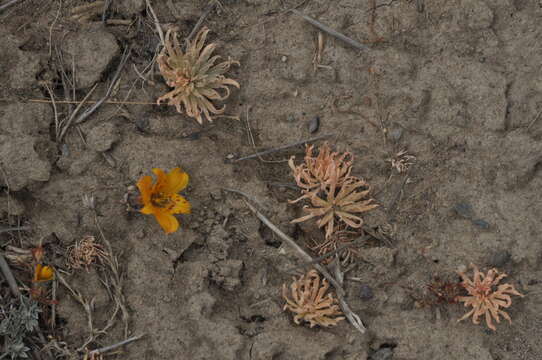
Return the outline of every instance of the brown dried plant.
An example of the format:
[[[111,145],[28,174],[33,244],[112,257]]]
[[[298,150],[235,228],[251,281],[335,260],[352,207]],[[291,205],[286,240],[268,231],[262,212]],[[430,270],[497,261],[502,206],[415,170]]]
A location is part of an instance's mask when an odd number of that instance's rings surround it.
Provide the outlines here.
[[[404,149],[396,153],[394,157],[388,160],[391,164],[392,168],[393,168],[399,173],[406,173],[409,169],[416,161],[416,157],[412,155],[408,154],[407,150]]]
[[[313,269],[306,274],[297,279],[294,277],[290,289],[292,300],[288,296],[288,287],[283,283],[282,295],[285,301],[284,310],[289,310],[297,315],[294,316],[294,323],[299,324],[303,321],[309,323],[311,328],[317,325],[325,327],[334,326],[340,321],[344,319],[336,298],[330,293],[326,295],[329,285],[326,279],[321,280],[317,271]]]
[[[326,142],[319,148],[319,152],[316,157],[313,155],[314,145],[307,146],[306,149],[305,161],[299,165],[295,167],[294,156],[289,159],[289,165],[292,170],[297,185],[302,191],[304,195],[297,199],[290,202],[294,203],[317,194],[319,191],[324,190],[331,185],[331,179],[334,178],[337,186],[341,186],[350,175],[353,158],[352,154],[348,152],[341,154],[331,151],[330,145]]]
[[[104,250],[103,246],[95,242],[94,236],[85,236],[84,238],[68,248],[67,255],[68,266],[73,269],[80,269],[84,267],[89,272],[89,266],[98,261],[102,262],[103,260],[108,258],[109,254]]]
[[[205,42],[209,29],[203,28],[196,36],[194,40],[188,43],[186,53],[182,52],[176,33],[171,29],[166,32],[164,47],[157,59],[160,71],[167,84],[174,89],[170,92],[158,98],[157,103],[167,100],[170,105],[174,105],[180,114],[183,107],[187,115],[194,118],[201,124],[203,123],[202,113],[208,121],[212,121],[211,114],[223,114],[225,110],[225,105],[219,110],[213,105],[212,100],[222,101],[228,98],[230,94],[229,86],[241,87],[236,80],[226,78],[224,75],[233,63],[239,65],[239,62],[229,59],[223,62],[214,64],[221,56],[211,56],[216,47],[216,43],[211,43],[204,47]],[[221,95],[217,89],[225,90],[225,94]]]
[[[359,216],[353,214],[365,212],[377,207],[373,199],[369,198],[370,187],[366,182],[351,175],[353,157],[348,151],[340,155],[332,151],[326,142],[320,149],[317,157],[312,156],[313,146],[307,147],[306,151],[305,162],[297,167],[290,158],[290,164],[297,184],[301,189],[303,196],[291,202],[296,202],[306,198],[311,202],[312,206],[305,206],[304,210],[309,214],[291,222],[296,223],[302,222],[315,217],[320,219],[316,222],[320,228],[325,226],[326,240],[334,233],[336,224],[342,223],[354,228],[361,228],[364,220]]]
[[[511,318],[507,313],[499,308],[508,308],[512,303],[510,295],[517,295],[523,297],[524,295],[520,293],[510,284],[498,284],[507,274],[498,272],[498,270],[494,268],[488,271],[487,274],[481,273],[475,265],[471,264],[473,271],[473,281],[463,272],[458,272],[462,279],[461,286],[468,292],[468,296],[458,296],[457,300],[464,303],[465,307],[472,307],[472,309],[457,321],[461,321],[471,316],[474,324],[479,324],[479,317],[483,315],[485,316],[486,323],[489,328],[495,331],[496,329],[492,322],[492,318],[500,324],[500,314],[511,323]]]
[[[355,231],[347,230],[347,226],[342,226],[335,231],[331,236],[320,243],[316,243],[312,246],[308,246],[320,256],[324,256],[330,252],[342,247],[343,249],[338,252],[339,259],[343,265],[351,264],[360,254],[359,247],[351,243],[361,235],[359,231]],[[330,263],[333,259],[332,255],[323,260],[323,263]]]
[[[318,226],[326,228],[325,234],[328,239],[335,231],[336,223],[343,223],[353,228],[361,228],[364,222],[360,216],[353,215],[369,211],[379,206],[374,203],[374,199],[368,197],[370,190],[369,185],[364,181],[350,176],[338,189],[336,182],[332,177],[330,188],[324,190],[324,196],[314,195],[310,197],[310,201],[313,207],[305,206],[304,209],[308,214],[291,222],[296,223],[305,221],[315,217],[320,218],[317,222]]]

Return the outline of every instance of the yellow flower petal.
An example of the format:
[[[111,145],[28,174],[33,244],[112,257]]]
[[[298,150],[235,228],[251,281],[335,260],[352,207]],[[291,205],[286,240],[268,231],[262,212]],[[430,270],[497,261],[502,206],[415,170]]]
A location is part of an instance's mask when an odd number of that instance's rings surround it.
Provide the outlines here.
[[[167,234],[177,231],[179,224],[178,220],[175,217],[169,213],[162,211],[155,211],[154,215],[159,224],[162,228]]]
[[[155,185],[154,183],[153,192],[162,192],[167,187],[168,179],[167,175],[162,169],[158,168],[153,168],[152,171],[155,175],[157,179]]]
[[[34,282],[48,281],[52,279],[53,279],[54,274],[54,270],[52,267],[48,266],[44,266],[41,264],[37,264],[35,269],[34,278]]]
[[[148,176],[144,176],[136,184],[140,192],[141,196],[142,203],[145,204],[149,203],[151,198],[153,187],[152,181],[152,177]]]
[[[175,205],[170,209],[168,209],[169,212],[173,214],[189,214],[191,211],[191,206],[189,202],[182,196],[177,194],[173,194],[171,198]]]
[[[152,214],[156,211],[154,207],[149,203],[148,203],[139,211],[143,214],[147,214],[146,215]]]
[[[188,174],[179,168],[172,169],[167,175],[167,184],[163,191],[169,193],[177,193],[185,188],[188,184],[189,178]]]

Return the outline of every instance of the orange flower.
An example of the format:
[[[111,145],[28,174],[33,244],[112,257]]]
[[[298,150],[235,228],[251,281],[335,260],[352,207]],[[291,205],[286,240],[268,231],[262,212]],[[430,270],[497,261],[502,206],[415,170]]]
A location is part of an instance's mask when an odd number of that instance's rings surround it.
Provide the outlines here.
[[[41,264],[37,264],[35,268],[33,282],[40,282],[52,280],[54,276],[54,269],[50,266],[45,266]]]
[[[166,233],[171,233],[176,231],[179,226],[179,221],[172,215],[181,213],[186,214],[190,213],[191,208],[190,204],[185,198],[177,193],[182,190],[187,186],[189,179],[189,175],[179,168],[172,169],[167,175],[162,169],[155,168],[151,170],[157,177],[155,184],[150,176],[144,176],[138,181],[137,186],[141,194],[141,201],[144,206],[140,211],[144,214],[153,214],[160,225]]]

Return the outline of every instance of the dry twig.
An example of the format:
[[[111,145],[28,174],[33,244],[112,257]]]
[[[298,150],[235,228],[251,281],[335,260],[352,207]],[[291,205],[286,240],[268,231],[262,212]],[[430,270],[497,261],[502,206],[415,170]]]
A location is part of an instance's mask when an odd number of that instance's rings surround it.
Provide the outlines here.
[[[253,154],[245,156],[240,158],[228,160],[227,163],[233,163],[246,160],[256,158],[265,155],[284,150],[293,147],[306,144],[312,142],[326,138],[331,137],[333,134],[326,134],[322,135],[308,139],[285,145],[279,147],[266,150]]]
[[[20,294],[20,292],[15,279],[3,254],[1,252],[0,255],[0,269],[5,278],[9,285],[11,291],[13,295],[17,298],[19,298]]]
[[[314,267],[333,285],[337,294],[343,312],[347,318],[356,329],[362,333],[365,333],[365,328],[358,315],[353,312],[349,307],[344,298],[345,294],[344,288],[342,286],[343,279],[336,280],[334,276],[330,274],[328,270],[323,266],[317,263],[314,263]],[[247,201],[245,201],[246,204],[253,213],[268,227],[297,252],[302,259],[306,261],[312,262],[315,260],[301,248],[294,240],[284,233],[278,228],[266,217]],[[254,201],[253,197],[240,191],[236,190],[235,192],[241,194],[249,200]],[[341,275],[340,268],[337,273],[337,274]],[[223,190],[230,191],[229,189],[225,189]]]
[[[369,47],[358,42],[336,31],[314,19],[306,15],[295,9],[290,9],[291,12],[301,17],[314,26],[325,32],[354,47],[359,50],[369,50]]]
[[[121,58],[120,62],[108,88],[104,96],[93,105],[76,118],[73,113],[62,129],[59,136],[58,141],[61,142],[72,123],[79,124],[83,122],[99,108],[109,97],[112,91],[115,86],[120,75],[130,55],[131,47],[127,47],[124,52]],[[90,96],[90,91],[89,93],[86,97]],[[75,114],[78,110],[76,107]],[[95,87],[91,91],[92,91]]]
[[[139,334],[141,335],[133,336],[115,344],[104,347],[90,351],[88,354],[92,360],[93,356],[94,356],[106,353],[117,348],[138,340],[142,338],[145,334]]]
[[[17,3],[21,1],[22,0],[11,0],[4,4],[0,5],[0,11],[4,10],[11,6],[16,4]]]

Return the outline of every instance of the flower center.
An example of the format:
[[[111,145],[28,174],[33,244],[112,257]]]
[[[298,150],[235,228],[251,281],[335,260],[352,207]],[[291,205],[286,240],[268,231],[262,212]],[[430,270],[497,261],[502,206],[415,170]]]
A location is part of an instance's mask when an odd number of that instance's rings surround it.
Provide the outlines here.
[[[170,196],[161,192],[158,192],[151,195],[151,202],[153,206],[161,208],[171,208],[174,204]]]

